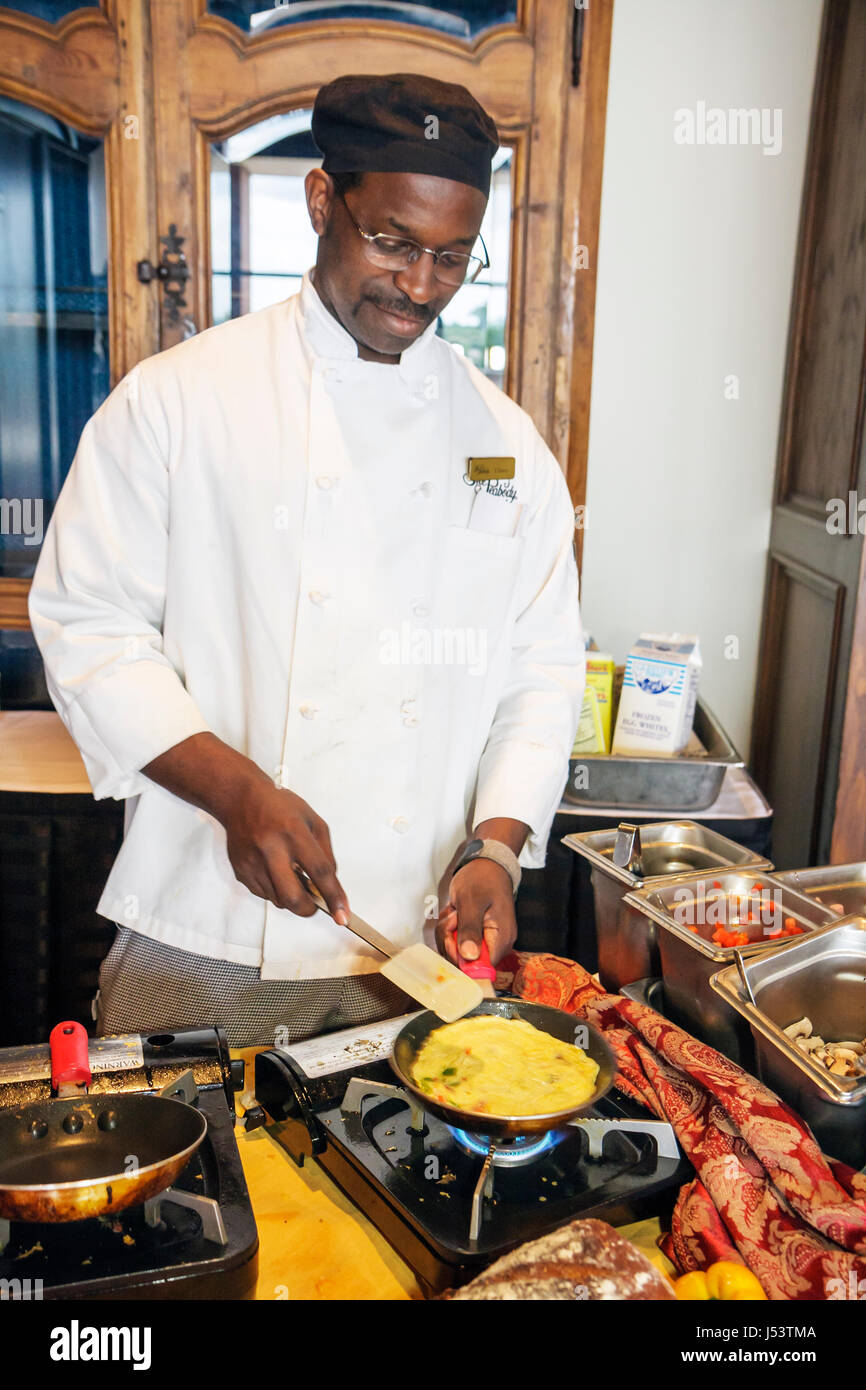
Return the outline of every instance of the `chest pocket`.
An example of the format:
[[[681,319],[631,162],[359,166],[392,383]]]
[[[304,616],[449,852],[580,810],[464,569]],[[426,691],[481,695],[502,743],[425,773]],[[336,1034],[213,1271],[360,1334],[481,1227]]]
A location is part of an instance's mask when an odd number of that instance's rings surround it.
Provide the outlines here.
[[[509,617],[523,548],[523,539],[453,525],[446,528],[440,560],[437,611],[437,620],[444,630],[465,631],[467,641],[481,634],[488,650],[492,650],[501,640]]]

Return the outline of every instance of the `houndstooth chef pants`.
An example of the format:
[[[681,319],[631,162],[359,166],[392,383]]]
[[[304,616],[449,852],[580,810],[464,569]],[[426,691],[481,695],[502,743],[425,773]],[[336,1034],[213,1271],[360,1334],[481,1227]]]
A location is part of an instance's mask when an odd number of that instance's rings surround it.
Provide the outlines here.
[[[411,1011],[419,1006],[378,973],[332,978],[289,981],[262,980],[257,968],[187,952],[118,925],[117,936],[102,965],[94,1007],[98,1035],[222,1026],[232,1047],[273,1046],[278,1029],[281,1043],[294,1042],[341,1028],[370,1023]]]

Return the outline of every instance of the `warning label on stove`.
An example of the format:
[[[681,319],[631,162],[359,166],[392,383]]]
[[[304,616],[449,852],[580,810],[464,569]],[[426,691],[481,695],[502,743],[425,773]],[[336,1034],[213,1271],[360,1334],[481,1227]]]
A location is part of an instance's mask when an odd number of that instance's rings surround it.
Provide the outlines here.
[[[143,1054],[142,1041],[140,1035],[120,1035],[89,1040],[88,1053],[91,1072],[95,1074],[101,1073],[134,1070],[143,1067]],[[48,1079],[51,1075],[51,1063],[50,1050],[47,1044],[4,1048],[0,1060],[0,1086],[16,1082]]]

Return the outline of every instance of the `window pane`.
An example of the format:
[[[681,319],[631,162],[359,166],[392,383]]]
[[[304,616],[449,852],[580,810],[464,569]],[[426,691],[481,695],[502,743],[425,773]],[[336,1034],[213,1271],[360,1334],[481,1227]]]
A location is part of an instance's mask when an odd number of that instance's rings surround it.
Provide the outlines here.
[[[214,324],[277,303],[298,292],[303,274],[315,261],[317,240],[308,218],[304,189],[305,173],[322,163],[310,133],[311,111],[305,110],[271,118],[224,141],[211,149],[211,208],[212,312]]]
[[[0,411],[0,575],[26,577],[32,575],[45,526],[77,446],[83,426],[108,393],[107,250],[103,144],[17,102],[0,100]]]
[[[278,0],[268,7],[259,0],[209,0],[208,10],[225,18],[245,31],[258,32],[271,27],[303,22],[344,19],[387,20],[429,28],[468,40],[487,29],[516,19],[516,0],[464,0],[452,3],[431,1],[427,4],[411,3],[407,0]]]
[[[441,331],[447,340],[457,345],[491,380],[504,389],[506,366],[505,334],[507,317],[511,214],[511,151],[501,147],[495,160],[490,196],[481,231],[489,255],[490,265],[473,284],[464,286],[446,308],[441,318]]]
[[[99,8],[99,0],[4,0],[4,8],[24,13],[49,22],[56,22],[74,11],[85,8]]]
[[[270,119],[212,147],[211,196],[212,315],[214,324],[278,302],[298,292],[303,273],[315,263],[317,240],[308,220],[303,177],[322,161],[310,137],[310,111],[301,111]],[[511,219],[511,151],[503,146],[495,158],[490,198],[481,231],[491,263],[474,284],[461,287],[440,318],[439,331],[499,385],[504,385],[506,369],[505,331],[507,315]]]

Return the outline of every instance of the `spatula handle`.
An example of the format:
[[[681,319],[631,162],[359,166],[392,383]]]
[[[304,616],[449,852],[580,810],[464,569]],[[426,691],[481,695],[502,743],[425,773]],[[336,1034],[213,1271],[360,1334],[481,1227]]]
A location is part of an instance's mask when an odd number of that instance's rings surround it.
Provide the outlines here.
[[[495,981],[496,971],[492,964],[486,942],[482,939],[479,957],[474,960],[466,959],[458,954],[460,969],[471,978]]]
[[[320,892],[307,873],[297,865],[294,865],[294,871],[304,889],[313,899],[319,908],[325,912],[330,916],[334,916]]]
[[[475,960],[467,960],[458,954],[461,971],[478,983],[485,998],[496,998],[496,993],[494,984],[496,972],[491,962],[486,942],[482,939],[479,957]]]

